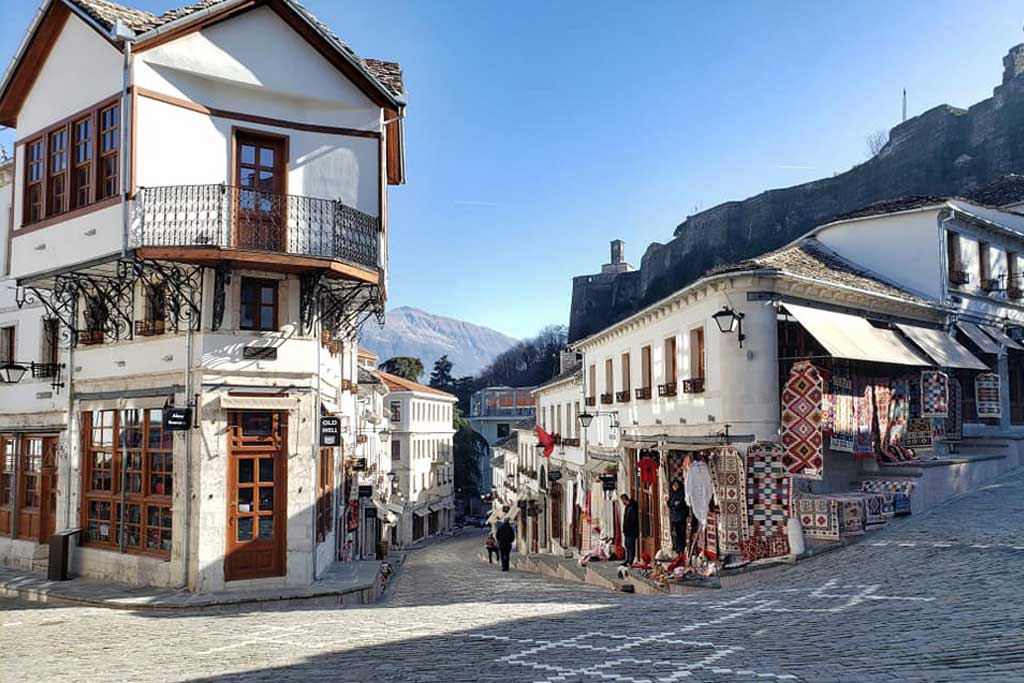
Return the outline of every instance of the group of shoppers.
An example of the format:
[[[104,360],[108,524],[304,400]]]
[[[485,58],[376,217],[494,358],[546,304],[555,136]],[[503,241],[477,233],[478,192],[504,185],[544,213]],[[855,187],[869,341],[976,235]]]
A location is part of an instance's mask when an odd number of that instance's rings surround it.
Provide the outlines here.
[[[686,498],[683,484],[679,479],[672,480],[670,493],[666,500],[668,508],[673,551],[677,553],[684,553],[689,533],[691,514]],[[622,566],[630,566],[636,561],[636,552],[640,534],[639,508],[637,501],[624,492],[619,497],[623,506],[622,523],[622,535],[625,554]],[[496,555],[499,559],[502,571],[509,571],[511,549],[516,537],[515,527],[507,520],[503,520],[497,523],[494,533],[488,535],[485,542],[489,563],[493,563]]]

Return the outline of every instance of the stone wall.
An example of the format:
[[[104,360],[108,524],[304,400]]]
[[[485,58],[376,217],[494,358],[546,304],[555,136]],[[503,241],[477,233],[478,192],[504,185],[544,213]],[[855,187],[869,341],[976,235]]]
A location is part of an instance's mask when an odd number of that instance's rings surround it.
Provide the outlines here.
[[[576,277],[573,281],[569,341],[579,340],[631,314],[690,283],[714,266],[749,258],[780,247],[837,216],[880,200],[913,195],[966,195],[1006,174],[1024,172],[1024,61],[1024,44],[1014,47],[1004,60],[1003,83],[995,88],[993,96],[964,110],[942,104],[891,129],[888,143],[876,157],[842,174],[787,188],[770,190],[742,201],[727,202],[686,218],[676,229],[671,242],[651,244],[644,255],[639,270],[610,276],[606,274]]]

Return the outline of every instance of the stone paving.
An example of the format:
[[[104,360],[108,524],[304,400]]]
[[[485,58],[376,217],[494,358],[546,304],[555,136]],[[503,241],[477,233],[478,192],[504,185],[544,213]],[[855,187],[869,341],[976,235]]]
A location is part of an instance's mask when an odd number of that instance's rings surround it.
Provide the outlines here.
[[[870,535],[864,542],[797,565],[767,572],[741,589],[714,590],[682,596],[633,596],[517,572],[503,574],[477,559],[481,537],[466,536],[410,553],[401,575],[381,605],[340,609],[299,607],[217,613],[131,611],[86,607],[54,607],[0,600],[0,680],[7,681],[359,681],[433,682],[506,681],[565,683],[603,681],[635,683],[721,681],[903,682],[1024,681],[1024,473],[1023,469],[959,501]]]

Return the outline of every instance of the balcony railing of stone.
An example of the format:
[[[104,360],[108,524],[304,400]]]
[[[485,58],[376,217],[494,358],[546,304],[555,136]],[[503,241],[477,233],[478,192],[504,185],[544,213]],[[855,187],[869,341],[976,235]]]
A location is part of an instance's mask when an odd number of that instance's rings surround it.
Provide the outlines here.
[[[179,185],[140,188],[132,242],[134,247],[215,247],[272,252],[339,260],[376,270],[380,265],[380,220],[336,200],[273,193],[222,184],[205,185]]]

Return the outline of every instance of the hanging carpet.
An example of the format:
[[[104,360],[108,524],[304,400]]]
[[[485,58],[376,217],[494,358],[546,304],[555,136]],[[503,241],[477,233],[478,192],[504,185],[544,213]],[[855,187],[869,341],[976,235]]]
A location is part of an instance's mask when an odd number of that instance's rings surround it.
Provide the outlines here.
[[[744,520],[744,538],[751,538],[756,536],[769,537],[780,533],[785,534],[792,503],[791,498],[791,480],[784,463],[786,453],[779,444],[761,441],[752,444],[747,448],[746,465],[746,489],[745,493],[746,513]]]
[[[920,418],[947,418],[949,413],[949,378],[943,371],[921,371],[920,389],[921,393],[921,409]]]
[[[852,381],[849,377],[833,375],[831,382],[832,398],[831,419],[832,425],[830,439],[830,449],[837,451],[851,453],[855,452],[855,440],[857,433],[856,408]]]
[[[719,546],[723,553],[738,553],[746,530],[745,479],[745,458],[736,448],[725,447],[709,459],[709,463],[719,510],[718,514]]]
[[[785,448],[784,463],[787,471],[794,476],[812,479],[821,479],[823,465],[821,419],[821,405],[823,389],[822,379],[817,369],[808,361],[801,361],[794,364],[782,393],[782,443]]]
[[[908,421],[903,441],[903,445],[910,448],[930,448],[933,444],[933,428],[931,420],[926,418],[912,418]]]
[[[950,378],[949,383],[949,413],[944,422],[944,438],[946,441],[959,442],[962,438],[963,412],[962,399],[962,386],[958,379],[954,378]]]
[[[975,379],[976,410],[979,418],[1001,418],[1000,387],[999,375],[992,373],[984,373],[978,375]]]
[[[819,495],[802,495],[794,499],[803,533],[806,537],[834,541],[840,540],[839,516],[839,503],[835,498]]]
[[[874,456],[875,451],[874,447],[873,430],[876,396],[873,386],[866,380],[857,377],[854,383],[854,398],[855,420],[856,426],[853,452],[857,458],[870,458]]]

